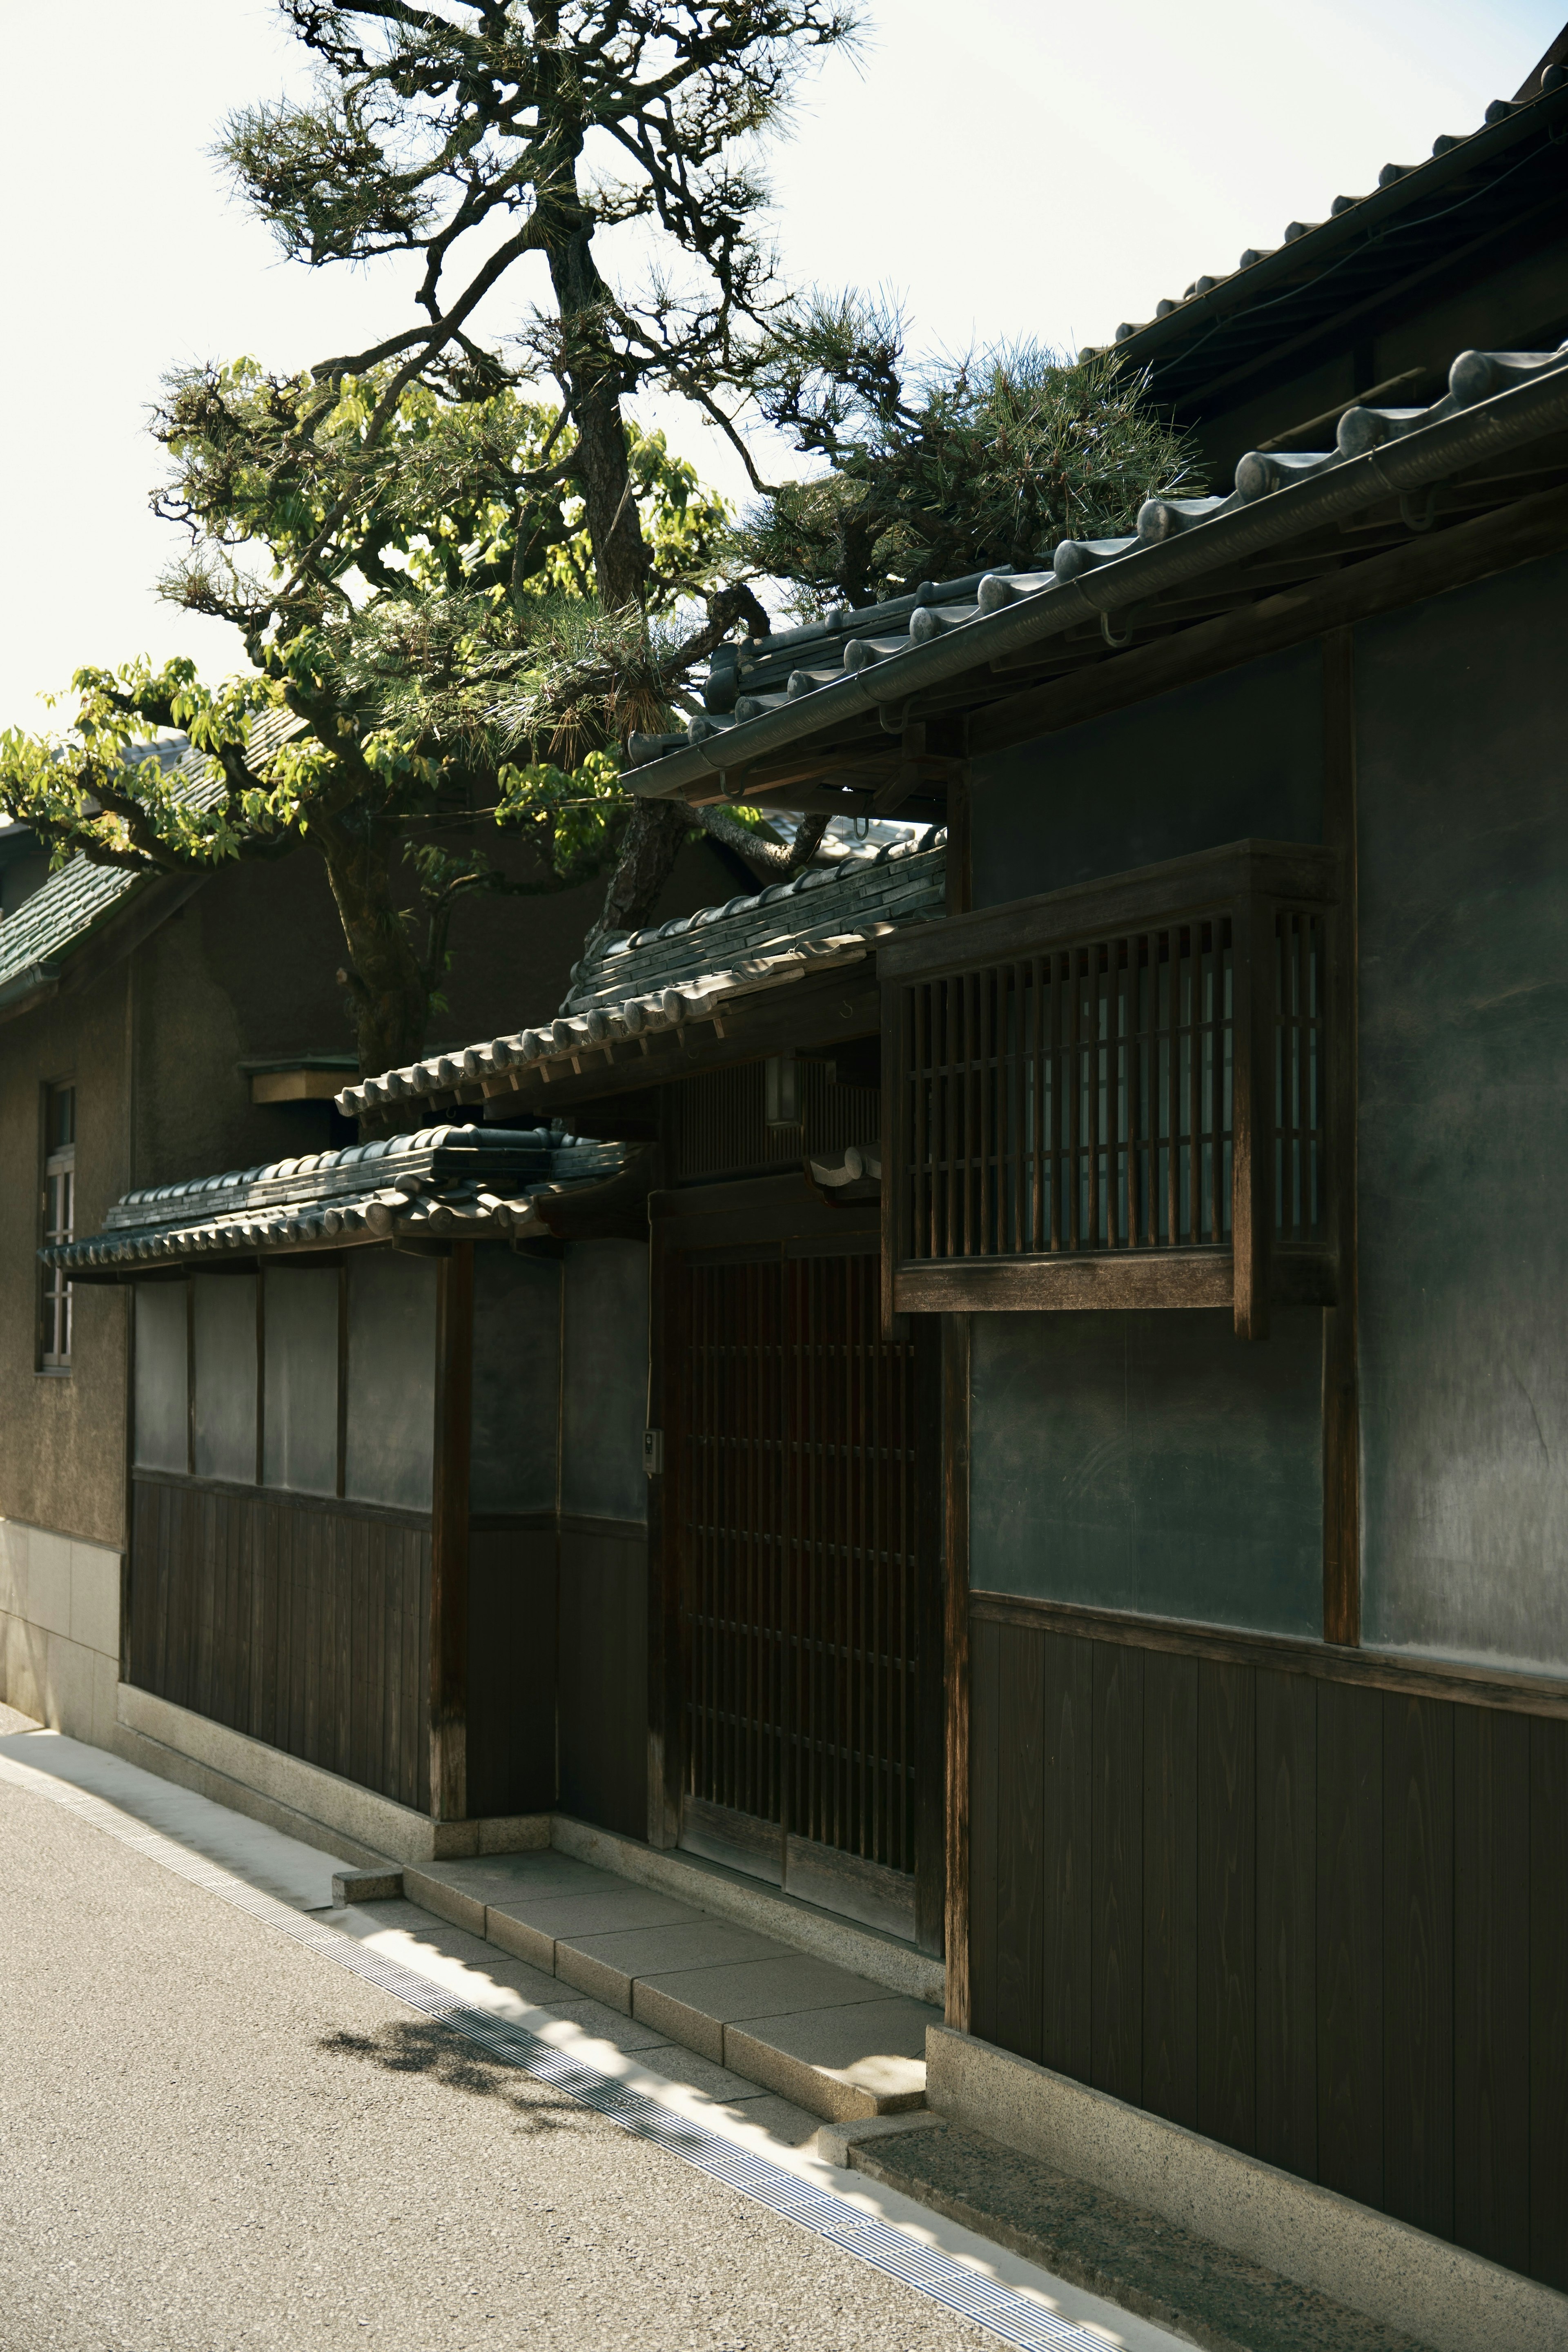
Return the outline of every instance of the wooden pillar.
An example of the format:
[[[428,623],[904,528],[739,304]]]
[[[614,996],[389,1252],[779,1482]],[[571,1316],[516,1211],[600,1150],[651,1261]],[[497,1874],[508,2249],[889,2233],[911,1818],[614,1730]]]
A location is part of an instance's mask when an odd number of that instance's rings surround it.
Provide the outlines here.
[[[969,766],[967,761],[950,779],[947,790],[947,842],[945,873],[946,912],[949,917],[971,912],[973,896],[970,818],[971,793]]]
[[[1276,961],[1274,905],[1259,892],[1248,890],[1237,902],[1233,914],[1233,1184],[1232,1214],[1234,1319],[1237,1338],[1260,1340],[1268,1337],[1274,1201]],[[1216,967],[1215,987],[1222,985]]]
[[[649,1323],[650,1425],[658,1434],[663,1467],[648,1477],[647,1840],[654,1848],[675,1848],[679,1835],[683,1771],[679,1601],[680,1559],[679,1476],[682,1439],[680,1408],[684,1299],[680,1256],[668,1243],[657,1206],[664,1195],[650,1201]]]
[[[970,1962],[970,1755],[969,1529],[971,1318],[965,1314],[942,1317],[943,1545],[946,1713],[946,2022],[966,2032],[971,2014]]]
[[[1358,883],[1356,751],[1352,631],[1342,627],[1321,639],[1324,755],[1324,840],[1339,859],[1339,896],[1331,916],[1328,1005],[1329,1061],[1327,1121],[1330,1239],[1336,1259],[1336,1303],[1324,1316],[1322,1413],[1323,1505],[1323,1632],[1326,1642],[1358,1646],[1361,1639],[1357,1211],[1358,1041]]]
[[[468,1621],[468,1503],[471,1415],[474,1244],[458,1242],[438,1268],[430,1640],[431,1816],[437,1821],[464,1820],[468,1813],[466,1750]]]
[[[919,1723],[916,1759],[915,1883],[915,1940],[921,1950],[940,1957],[947,1948],[947,1786],[948,1649],[943,1562],[945,1551],[943,1322],[940,1316],[921,1315],[900,1319],[912,1342],[916,1501]]]

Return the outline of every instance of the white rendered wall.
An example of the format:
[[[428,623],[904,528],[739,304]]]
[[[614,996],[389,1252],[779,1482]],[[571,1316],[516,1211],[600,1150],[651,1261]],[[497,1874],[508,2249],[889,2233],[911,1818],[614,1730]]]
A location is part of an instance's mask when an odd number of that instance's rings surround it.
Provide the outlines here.
[[[121,1553],[10,1519],[0,1518],[0,1700],[53,1728],[102,1747],[112,1745],[120,1653]]]

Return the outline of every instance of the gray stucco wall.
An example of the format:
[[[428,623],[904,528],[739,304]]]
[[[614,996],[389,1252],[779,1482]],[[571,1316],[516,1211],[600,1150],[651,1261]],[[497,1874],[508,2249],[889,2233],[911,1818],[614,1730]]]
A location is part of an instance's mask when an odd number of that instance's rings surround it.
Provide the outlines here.
[[[642,1437],[647,1419],[648,1261],[647,1244],[630,1240],[603,1240],[572,1244],[565,1259],[561,1508],[566,1514],[641,1522],[647,1516],[647,1480],[642,1465]]]
[[[970,1576],[976,1588],[1316,1637],[1321,1631],[1321,1316],[1303,1310],[1276,1313],[1269,1340],[1244,1346],[1223,1312],[984,1314],[974,1317]],[[1320,656],[1312,645],[975,763],[972,808],[973,903],[981,907],[1095,879],[1248,837],[1315,842],[1322,837],[1322,729]]]
[[[1363,627],[1357,633],[1361,925],[1360,1235],[1363,1470],[1363,1638],[1372,1643],[1568,1672],[1568,1222],[1560,1195],[1568,1158],[1568,793],[1560,688],[1568,613],[1568,558],[1556,557]]]
[[[1225,1310],[983,1314],[973,1318],[970,1579],[975,1589],[1310,1637],[1321,1633],[1321,1313],[1309,1309],[1276,1309],[1267,1342],[1239,1342]]]
[[[973,763],[972,825],[973,901],[977,908],[1071,886],[1247,837],[1316,843],[1321,836],[1322,720],[1319,651],[1310,645]]]
[[[479,1513],[550,1513],[556,1508],[563,1272],[561,1260],[527,1257],[501,1247],[485,1246],[476,1251],[470,1507]]]

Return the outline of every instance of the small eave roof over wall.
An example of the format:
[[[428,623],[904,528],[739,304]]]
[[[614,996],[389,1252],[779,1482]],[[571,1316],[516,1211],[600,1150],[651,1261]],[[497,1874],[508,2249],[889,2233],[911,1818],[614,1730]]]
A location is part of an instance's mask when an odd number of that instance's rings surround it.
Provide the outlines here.
[[[716,654],[704,710],[680,737],[632,738],[630,784],[638,794],[700,802],[739,794],[750,762],[909,706],[914,698],[973,675],[976,701],[1007,690],[993,670],[1087,623],[1115,637],[1119,617],[1190,591],[1192,583],[1334,526],[1369,508],[1410,498],[1568,428],[1568,345],[1550,352],[1466,352],[1454,360],[1445,397],[1423,408],[1350,408],[1340,417],[1332,446],[1310,451],[1254,453],[1241,458],[1228,496],[1149,499],[1131,534],[1100,540],[1065,540],[1037,572],[998,571],[936,585],[874,608],[835,608],[820,622]]]
[[[122,1279],[134,1274],[200,1266],[205,1261],[423,1239],[505,1240],[549,1232],[540,1208],[549,1198],[616,1176],[627,1160],[623,1146],[582,1141],[545,1130],[447,1125],[360,1145],[129,1193],[110,1211],[100,1234],[42,1250],[39,1256],[77,1279]]]
[[[608,940],[590,963],[577,969],[565,1013],[535,1027],[477,1044],[460,1055],[441,1056],[387,1073],[338,1095],[338,1107],[350,1117],[410,1098],[460,1100],[483,1097],[486,1082],[608,1056],[700,1022],[721,1023],[746,1003],[816,972],[864,961],[894,928],[939,917],[945,906],[945,833],[931,831],[825,868],[806,868],[788,882],[650,929]]]

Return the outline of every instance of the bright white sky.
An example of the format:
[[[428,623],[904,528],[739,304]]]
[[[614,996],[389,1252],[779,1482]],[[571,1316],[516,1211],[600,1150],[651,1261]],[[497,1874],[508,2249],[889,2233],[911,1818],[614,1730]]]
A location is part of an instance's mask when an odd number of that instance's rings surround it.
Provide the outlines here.
[[[920,345],[951,348],[1026,334],[1064,348],[1101,341],[1200,274],[1232,268],[1245,247],[1274,245],[1289,220],[1321,218],[1336,193],[1364,194],[1385,161],[1419,162],[1438,132],[1469,132],[1493,97],[1510,96],[1563,24],[1565,0],[869,0],[873,36],[858,65],[836,58],[816,79],[773,168],[781,256],[794,282],[889,289],[904,299]],[[75,665],[190,652],[214,679],[242,665],[233,633],[159,604],[152,586],[179,542],[145,508],[161,455],[144,435],[145,412],[168,365],[249,353],[285,368],[366,342],[408,317],[397,272],[312,274],[279,262],[268,236],[226,198],[206,152],[226,110],[298,81],[297,54],[268,0],[84,0],[67,13],[9,0],[0,119],[0,212],[7,235],[11,361],[1,380],[7,538],[0,649],[0,726],[48,724],[37,692],[65,686]],[[667,417],[672,438],[731,496],[743,484],[731,453],[689,417]]]

